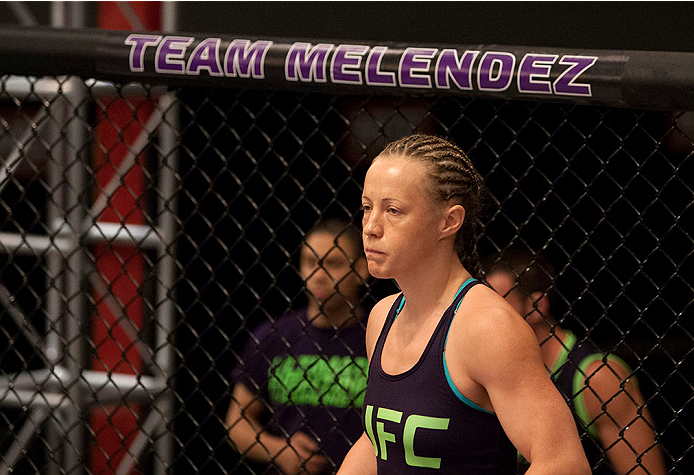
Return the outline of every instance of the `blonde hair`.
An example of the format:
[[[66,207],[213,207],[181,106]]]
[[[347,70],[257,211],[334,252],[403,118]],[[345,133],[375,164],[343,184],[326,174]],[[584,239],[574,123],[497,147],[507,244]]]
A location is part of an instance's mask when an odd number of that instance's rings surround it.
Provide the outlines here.
[[[434,199],[441,202],[454,201],[464,207],[466,212],[464,223],[455,236],[454,249],[464,267],[474,277],[481,277],[481,268],[477,245],[481,227],[480,216],[486,196],[486,189],[482,178],[473,165],[466,153],[450,142],[437,136],[418,134],[414,134],[389,143],[378,157],[396,155],[417,160],[426,165],[431,183],[430,189]]]

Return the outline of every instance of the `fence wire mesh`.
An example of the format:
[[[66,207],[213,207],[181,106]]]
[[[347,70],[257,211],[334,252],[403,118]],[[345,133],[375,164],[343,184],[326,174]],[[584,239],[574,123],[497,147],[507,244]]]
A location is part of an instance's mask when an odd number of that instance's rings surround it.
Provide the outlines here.
[[[233,368],[244,364],[243,346],[260,339],[258,327],[279,328],[279,316],[306,306],[307,296],[298,259],[309,229],[326,217],[340,216],[359,225],[360,188],[370,162],[388,141],[416,131],[449,137],[468,152],[492,192],[479,249],[484,257],[516,244],[548,255],[558,269],[559,321],[582,338],[625,360],[637,378],[670,474],[691,474],[694,445],[692,347],[692,258],[694,114],[437,96],[350,96],[272,91],[201,88],[157,89],[142,85],[115,86],[69,78],[2,77],[0,92],[0,263],[0,468],[5,473],[271,473],[275,466],[254,462],[250,452],[231,447],[227,417],[234,386]],[[368,310],[377,300],[397,290],[393,283],[366,279],[360,305]],[[361,420],[361,407],[351,400],[347,412]],[[260,391],[253,401],[269,409],[271,404]],[[342,420],[336,416],[331,432],[340,433]],[[323,396],[332,389],[312,387]],[[341,461],[329,459],[329,472]],[[338,370],[332,384],[341,384]]]

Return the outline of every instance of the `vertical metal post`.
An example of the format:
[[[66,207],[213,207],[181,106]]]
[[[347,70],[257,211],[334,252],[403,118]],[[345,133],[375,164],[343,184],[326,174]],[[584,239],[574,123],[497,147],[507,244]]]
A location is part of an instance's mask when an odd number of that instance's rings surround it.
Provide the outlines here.
[[[63,303],[61,298],[64,257],[56,250],[48,253],[47,262],[48,273],[47,278],[48,285],[47,300],[46,356],[51,365],[57,364],[63,357],[60,338],[61,334],[61,317],[63,313]],[[62,173],[55,160],[49,160],[48,167],[48,180],[52,197],[48,204],[48,228],[52,237],[56,237],[64,218],[65,203],[64,199],[65,183],[61,177]],[[51,17],[50,21],[53,28],[83,28],[86,24],[86,10],[83,2],[52,1],[51,6]],[[60,123],[68,124],[68,107],[67,103],[60,111]],[[68,151],[62,141],[55,151],[62,157]],[[58,99],[64,101],[64,98]]]
[[[161,167],[159,176],[160,190],[160,198],[158,204],[158,227],[160,231],[162,244],[159,248],[157,276],[159,276],[156,293],[157,311],[155,316],[158,330],[155,339],[157,351],[155,362],[161,369],[166,381],[167,389],[158,399],[154,409],[162,415],[165,426],[161,436],[155,439],[154,452],[154,475],[164,475],[171,469],[174,458],[174,438],[172,417],[174,413],[173,378],[175,367],[175,354],[172,337],[174,329],[176,310],[174,303],[174,291],[176,283],[175,267],[175,250],[177,199],[178,142],[179,134],[179,110],[175,94],[166,94],[161,99],[159,105],[162,111],[162,120],[159,138],[161,150]],[[162,7],[162,32],[176,32],[178,21],[178,2],[166,1]]]
[[[164,1],[162,7],[162,21],[161,23],[163,32],[168,33],[175,32],[178,28],[179,7],[177,1]]]
[[[57,250],[47,253],[47,279],[46,338],[44,343],[49,372],[63,374],[63,369],[58,367],[63,358],[63,346],[65,334],[65,307],[63,299],[65,295],[65,258],[61,251]],[[51,192],[47,212],[47,230],[55,240],[64,221],[65,197],[65,185],[62,175],[69,161],[67,144],[62,139],[57,147],[52,149],[48,167],[48,181]],[[66,453],[63,426],[68,415],[57,410],[48,416],[53,419],[45,426],[49,456],[47,460],[47,475],[55,475],[66,472],[61,466],[65,463]],[[51,5],[51,26],[55,28],[66,28],[68,24],[67,2],[53,1]],[[59,97],[58,118],[59,130],[68,124],[69,105],[64,97]],[[61,82],[65,78],[58,78]]]
[[[51,26],[57,28],[63,28],[67,26],[67,6],[65,2],[59,1],[51,1]]]
[[[85,203],[87,178],[85,168],[86,161],[87,135],[83,120],[86,120],[86,97],[84,83],[78,78],[70,78],[67,98],[74,113],[67,129],[68,154],[69,160],[65,165],[66,193],[66,225],[69,241],[65,273],[67,306],[66,313],[66,342],[64,362],[70,376],[68,395],[74,407],[67,414],[68,430],[66,441],[66,467],[69,473],[82,473],[84,462],[83,457],[86,452],[86,440],[85,421],[88,417],[87,404],[82,384],[81,374],[86,364],[84,329],[85,315],[84,269],[86,264],[84,245],[86,209]]]
[[[47,229],[50,236],[53,240],[53,248],[46,253],[46,331],[43,345],[51,380],[57,374],[61,375],[65,372],[60,366],[64,355],[63,348],[65,333],[65,307],[63,298],[65,294],[65,257],[55,244],[64,220],[63,214],[65,203],[64,197],[65,185],[62,175],[68,161],[66,143],[62,140],[51,151],[47,166],[47,178],[50,196],[47,205]],[[59,425],[54,423],[50,423],[45,425],[46,437],[51,454],[47,459],[48,466],[47,475],[54,475],[62,472],[60,467],[61,459],[59,452],[62,444],[63,435]],[[59,97],[56,101],[57,106],[55,116],[60,129],[68,123],[68,105],[63,97]],[[58,414],[52,413],[49,418],[57,418]]]
[[[60,251],[54,248],[47,253],[46,262],[47,274],[46,279],[47,283],[46,298],[46,335],[44,345],[44,352],[51,370],[62,360],[62,342],[61,342],[64,308],[61,296],[63,295],[64,259]],[[47,228],[54,239],[58,236],[62,219],[59,214],[60,208],[63,202],[64,184],[61,179],[60,168],[56,162],[59,158],[65,154],[63,142],[50,153],[52,157],[48,163],[48,181],[51,197],[48,204],[47,215]],[[60,123],[66,123],[64,115],[66,111],[60,110]]]
[[[62,358],[61,338],[62,334],[61,329],[63,310],[63,303],[61,297],[64,293],[62,282],[64,259],[60,251],[55,250],[47,253],[47,266],[48,272],[47,279],[48,287],[47,291],[46,356],[52,369]],[[58,164],[59,160],[64,168],[67,150],[64,141],[60,141],[58,146],[53,148],[51,152],[51,158],[48,162],[48,181],[51,197],[48,202],[47,211],[47,227],[51,236],[55,238],[59,232],[60,224],[64,219],[63,213],[64,207],[64,182],[61,177],[62,171]],[[66,2],[53,1],[51,5],[51,26],[55,28],[64,28],[66,24]],[[68,121],[67,105],[64,97],[59,97],[61,105],[57,110],[58,122],[62,128]]]
[[[174,290],[176,281],[175,268],[175,245],[177,196],[178,134],[179,111],[174,94],[167,94],[161,98],[160,103],[163,113],[159,139],[162,154],[159,175],[160,198],[158,205],[158,228],[162,242],[158,249],[157,267],[156,314],[157,330],[155,340],[157,350],[155,364],[161,369],[168,388],[158,399],[154,409],[161,414],[167,429],[155,440],[155,475],[166,474],[174,455],[174,440],[171,426],[173,410],[173,375],[175,367],[175,355],[172,338],[174,328],[176,311],[174,303]]]
[[[70,24],[68,25],[72,28],[84,28],[86,25],[86,3],[83,1],[73,1],[75,2],[70,2],[69,19]]]
[[[85,223],[87,215],[86,199],[88,195],[86,166],[89,152],[87,129],[85,125],[87,118],[87,96],[85,84],[80,78],[73,77],[68,80],[67,99],[73,112],[72,119],[68,124],[66,135],[68,151],[68,161],[65,165],[65,204],[67,232],[70,236],[65,270],[67,307],[66,312],[66,342],[64,359],[70,378],[68,394],[74,408],[66,414],[67,424],[65,463],[68,472],[77,474],[84,473],[85,461],[89,453],[86,441],[90,401],[85,396],[82,381],[82,374],[88,363],[86,355],[86,344],[84,326],[86,313],[84,285],[85,281]],[[80,28],[85,26],[85,2],[74,2],[69,4],[69,27]]]

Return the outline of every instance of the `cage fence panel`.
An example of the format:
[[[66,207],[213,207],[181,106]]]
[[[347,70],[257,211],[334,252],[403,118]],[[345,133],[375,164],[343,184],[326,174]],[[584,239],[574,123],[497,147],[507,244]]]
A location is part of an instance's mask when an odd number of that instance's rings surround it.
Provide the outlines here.
[[[3,357],[3,417],[7,428],[3,438],[5,469],[16,471],[22,467],[42,473],[82,470],[113,470],[141,454],[133,452],[140,437],[158,438],[167,422],[161,408],[168,404],[167,379],[172,377],[170,339],[171,304],[162,301],[172,290],[170,265],[173,241],[168,220],[174,219],[172,177],[171,152],[156,141],[166,126],[164,117],[169,100],[146,89],[134,96],[125,89],[86,84],[76,78],[30,78],[4,77],[2,98],[4,175],[3,180],[2,283],[4,352]]]
[[[235,381],[231,369],[244,364],[243,347],[256,340],[258,356],[272,363],[259,331],[281,331],[280,316],[307,305],[307,288],[300,266],[301,249],[312,227],[328,217],[340,217],[359,226],[362,184],[370,163],[387,142],[417,131],[449,138],[468,153],[490,189],[478,251],[488,257],[514,245],[546,254],[557,268],[558,321],[581,338],[625,360],[637,379],[670,475],[690,473],[694,464],[692,347],[692,230],[694,113],[619,107],[574,100],[538,101],[445,94],[336,92],[180,85],[154,86],[141,82],[108,83],[71,76],[2,76],[0,91],[0,306],[0,432],[0,470],[5,473],[274,473],[276,461],[256,463],[248,450],[235,450],[229,440],[227,416]],[[346,370],[319,359],[300,368],[298,377],[310,384],[278,387],[289,400],[303,391],[321,404],[333,392],[349,394]],[[381,298],[398,290],[394,283],[367,278],[359,302],[367,311]],[[252,400],[267,412],[267,428],[282,415],[273,413],[269,395],[261,391]],[[344,440],[341,416],[334,416],[327,431]],[[308,375],[329,372],[329,386],[321,387]],[[362,418],[357,397],[346,402],[355,418]],[[329,458],[328,472],[341,461]],[[270,452],[258,439],[256,448]]]

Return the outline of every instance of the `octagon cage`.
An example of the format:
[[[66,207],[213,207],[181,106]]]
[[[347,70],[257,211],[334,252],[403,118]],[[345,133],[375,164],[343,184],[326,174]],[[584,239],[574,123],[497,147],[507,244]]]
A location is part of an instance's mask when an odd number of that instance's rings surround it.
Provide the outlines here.
[[[260,436],[252,446],[265,452],[265,463],[231,443],[227,413],[249,341],[270,365],[259,331],[278,332],[280,317],[305,307],[310,299],[299,262],[310,229],[331,217],[361,228],[361,190],[368,166],[388,142],[416,132],[448,138],[467,153],[485,181],[490,195],[481,220],[479,255],[498,263],[509,247],[545,256],[556,269],[545,292],[553,292],[553,322],[599,348],[606,366],[609,353],[626,363],[620,390],[628,395],[626,380],[637,379],[640,397],[631,399],[639,415],[646,413],[655,442],[643,450],[633,446],[635,471],[650,452],[659,450],[668,474],[692,474],[693,462],[692,261],[694,100],[689,96],[694,84],[689,53],[671,54],[667,67],[690,72],[678,82],[632,72],[659,57],[645,52],[580,52],[545,50],[525,77],[518,63],[507,73],[505,58],[521,60],[530,54],[512,46],[496,57],[484,48],[419,47],[406,72],[409,47],[363,45],[360,62],[326,63],[330,70],[393,80],[392,87],[343,81],[308,63],[337,57],[340,47],[305,39],[254,40],[253,45],[268,47],[265,63],[251,61],[251,40],[224,38],[215,44],[195,37],[163,46],[169,37],[99,32],[49,32],[31,28],[3,31],[3,75],[0,81],[0,322],[0,467],[4,473],[271,473],[279,462]],[[364,277],[358,304],[366,313],[380,299],[399,290],[395,282]],[[326,363],[331,372],[328,388],[309,385],[318,407],[341,380],[342,371]],[[288,58],[302,46],[306,63],[293,70],[273,60],[273,53]],[[267,428],[276,421],[271,397],[261,391],[253,399],[267,412]],[[223,51],[237,54],[237,63],[211,62],[198,51]],[[600,446],[599,464],[608,464],[611,446]],[[349,400],[350,409],[362,420],[359,397]],[[329,430],[347,439],[336,416]],[[556,58],[595,58],[589,66]],[[456,65],[444,67],[443,55],[455,52]],[[366,51],[384,60],[371,70]],[[584,68],[583,76],[565,76],[576,64]],[[616,445],[622,443],[628,426],[619,426]],[[282,384],[288,400],[299,387]],[[341,461],[328,457],[329,472],[335,471]],[[308,374],[322,355],[299,375],[310,381]],[[601,417],[609,417],[610,400],[606,400]],[[562,95],[561,84],[578,89]]]

